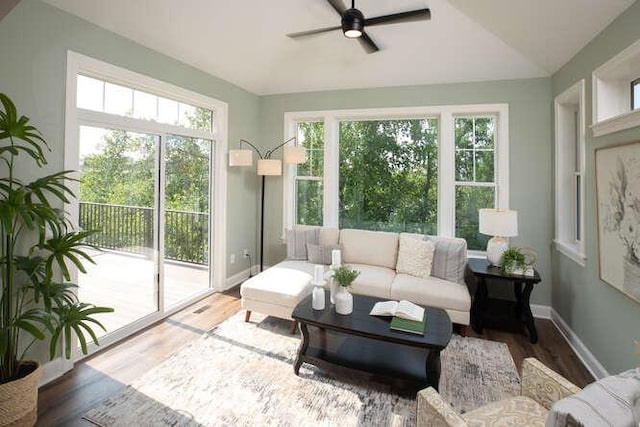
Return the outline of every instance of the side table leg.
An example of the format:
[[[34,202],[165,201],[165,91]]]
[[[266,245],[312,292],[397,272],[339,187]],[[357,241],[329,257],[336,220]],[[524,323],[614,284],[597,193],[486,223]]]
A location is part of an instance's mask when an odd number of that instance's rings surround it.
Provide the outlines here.
[[[538,340],[538,336],[536,328],[534,319],[531,311],[530,304],[530,296],[533,288],[533,284],[529,283],[525,287],[523,294],[523,302],[524,316],[525,324],[528,330],[531,343],[536,343]]]
[[[473,301],[472,308],[472,326],[474,331],[478,333],[482,333],[484,312],[486,311],[486,308],[488,296],[488,291],[485,279],[484,277],[479,277],[477,281],[477,286]]]
[[[430,349],[426,361],[426,372],[427,384],[433,387],[437,392],[439,388],[439,383],[441,371],[440,350]]]
[[[300,345],[296,359],[294,365],[294,373],[299,376],[299,369],[303,362],[303,357],[308,347],[309,343],[309,335],[306,323],[300,321],[299,325],[302,333],[303,339]]]

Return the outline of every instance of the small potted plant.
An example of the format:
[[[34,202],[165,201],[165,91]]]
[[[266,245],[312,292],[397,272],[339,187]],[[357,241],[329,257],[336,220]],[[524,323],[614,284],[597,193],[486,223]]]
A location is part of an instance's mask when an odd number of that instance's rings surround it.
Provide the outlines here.
[[[360,272],[343,265],[341,265],[333,271],[333,278],[340,286],[340,290],[335,298],[336,312],[339,314],[347,315],[352,313],[353,309],[353,296],[348,292],[348,288],[358,276]]]
[[[526,265],[526,259],[525,255],[520,248],[514,247],[508,249],[503,253],[500,265],[500,267],[502,274],[513,274],[519,271],[524,272]]]

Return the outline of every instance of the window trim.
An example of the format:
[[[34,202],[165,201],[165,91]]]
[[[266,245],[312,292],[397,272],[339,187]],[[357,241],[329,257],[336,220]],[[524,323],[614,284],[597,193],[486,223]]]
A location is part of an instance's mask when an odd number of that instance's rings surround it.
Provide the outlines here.
[[[585,243],[586,239],[585,214],[585,195],[586,141],[585,80],[583,79],[568,88],[554,99],[555,137],[555,233],[554,242],[557,250],[581,266],[586,266]],[[563,110],[577,104],[577,141],[571,142],[563,142]],[[575,188],[575,178],[578,174],[581,178],[580,192],[578,195],[580,203],[580,217],[578,218],[574,208],[573,197],[574,193],[571,189]],[[574,164],[576,164],[575,154],[578,156],[577,163],[578,171],[565,165],[562,160],[570,150],[574,151]],[[575,236],[577,228],[576,222],[579,223],[579,240],[574,237],[568,239],[569,235]],[[566,177],[570,177],[572,185],[565,185]],[[572,207],[568,208],[565,200],[572,200]],[[571,211],[571,216],[566,219],[567,211]],[[575,153],[576,146],[579,152]]]
[[[284,140],[295,135],[297,122],[316,121],[324,122],[325,149],[323,189],[323,218],[325,226],[338,227],[339,221],[338,199],[337,194],[339,176],[338,161],[339,122],[343,120],[408,119],[435,118],[439,119],[438,150],[438,235],[451,237],[455,235],[455,140],[454,121],[455,117],[478,116],[496,116],[496,193],[497,207],[509,209],[509,104],[481,104],[355,109],[285,112],[284,117]],[[286,229],[292,227],[295,216],[294,177],[295,166],[288,164],[283,173],[283,236]]]

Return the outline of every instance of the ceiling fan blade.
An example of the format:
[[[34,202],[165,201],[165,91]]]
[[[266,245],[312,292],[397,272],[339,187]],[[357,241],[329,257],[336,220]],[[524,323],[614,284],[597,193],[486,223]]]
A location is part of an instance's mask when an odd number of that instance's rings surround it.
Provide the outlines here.
[[[366,53],[374,53],[380,50],[379,49],[378,47],[375,43],[368,35],[366,32],[362,32],[362,34],[358,39],[363,48],[368,52]]]
[[[342,1],[343,0],[326,0],[341,17],[346,10],[347,10]]]
[[[334,27],[329,27],[312,30],[306,31],[287,34],[287,36],[291,38],[295,38],[312,35],[331,31],[339,29],[341,29],[341,26],[332,26]]]
[[[427,9],[420,9],[411,11],[403,12],[387,15],[371,18],[365,19],[365,26],[371,26],[385,24],[405,22],[411,22],[425,20],[429,20],[431,17],[430,9],[426,8]]]

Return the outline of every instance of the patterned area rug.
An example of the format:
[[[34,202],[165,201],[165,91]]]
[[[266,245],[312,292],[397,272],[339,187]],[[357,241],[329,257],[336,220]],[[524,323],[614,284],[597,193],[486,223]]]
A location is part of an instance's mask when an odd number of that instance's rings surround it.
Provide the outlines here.
[[[351,370],[325,371],[304,363],[297,377],[292,368],[299,342],[298,336],[289,334],[290,322],[254,314],[255,320],[246,324],[243,319],[244,313],[239,313],[188,345],[117,394],[90,410],[83,418],[101,426],[149,425],[158,426],[263,425],[293,426],[304,425],[370,425],[415,426],[415,397],[396,394],[390,385],[377,381],[372,381],[371,377]],[[489,402],[518,394],[520,381],[513,361],[505,344],[455,335],[442,355],[441,395],[459,412],[465,412]]]

